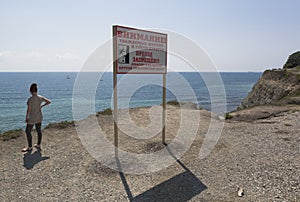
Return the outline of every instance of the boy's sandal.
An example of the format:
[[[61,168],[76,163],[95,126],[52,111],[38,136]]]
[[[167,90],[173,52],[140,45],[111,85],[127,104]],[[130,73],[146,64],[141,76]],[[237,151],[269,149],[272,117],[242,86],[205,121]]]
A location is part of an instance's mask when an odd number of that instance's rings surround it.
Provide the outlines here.
[[[41,146],[37,144],[35,144],[34,147],[39,150],[41,150]]]
[[[27,152],[32,151],[32,147],[26,147],[20,151],[24,152]]]

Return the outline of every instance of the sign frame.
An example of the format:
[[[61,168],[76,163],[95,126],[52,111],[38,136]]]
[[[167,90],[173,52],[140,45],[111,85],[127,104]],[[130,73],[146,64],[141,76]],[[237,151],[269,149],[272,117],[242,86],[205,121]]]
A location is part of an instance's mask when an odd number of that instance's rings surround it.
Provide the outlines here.
[[[166,33],[162,33],[135,28],[122,26],[118,25],[113,25],[112,27],[113,41],[113,85],[114,91],[113,89],[114,105],[113,115],[114,121],[114,140],[115,152],[116,158],[118,155],[118,130],[119,132],[118,123],[118,99],[117,82],[118,82],[117,78],[117,74],[162,74],[162,81],[163,79],[162,86],[162,142],[165,146],[166,144],[165,137],[166,127],[165,123],[166,117],[166,85],[167,63],[167,50],[168,36]],[[117,34],[118,28],[132,30],[138,32],[150,33],[156,35],[161,35],[165,37],[165,48],[164,52],[165,56],[164,72],[139,72],[135,71],[123,72],[118,71],[118,39]]]

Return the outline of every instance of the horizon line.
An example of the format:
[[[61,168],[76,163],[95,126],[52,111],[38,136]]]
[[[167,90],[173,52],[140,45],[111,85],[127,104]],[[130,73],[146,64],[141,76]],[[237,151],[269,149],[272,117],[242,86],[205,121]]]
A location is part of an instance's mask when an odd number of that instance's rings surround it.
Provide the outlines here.
[[[101,72],[101,73],[104,71],[0,71],[0,73],[81,73],[79,72],[86,73],[94,73]],[[267,70],[268,70],[268,69],[261,71],[171,71],[166,73],[199,73],[199,72],[204,73],[261,73]],[[104,73],[113,73],[113,71],[107,71]],[[152,74],[150,73],[144,73],[147,74]]]

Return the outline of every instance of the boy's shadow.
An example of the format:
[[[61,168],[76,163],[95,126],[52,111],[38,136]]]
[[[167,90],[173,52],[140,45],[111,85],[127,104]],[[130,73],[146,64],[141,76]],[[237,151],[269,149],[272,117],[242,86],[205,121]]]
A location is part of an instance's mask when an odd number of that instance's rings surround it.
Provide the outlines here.
[[[42,154],[40,150],[36,150],[33,154],[32,151],[25,153],[23,157],[23,166],[27,169],[31,169],[33,168],[35,164],[39,163],[41,161],[49,159],[51,157],[43,156],[42,158]]]

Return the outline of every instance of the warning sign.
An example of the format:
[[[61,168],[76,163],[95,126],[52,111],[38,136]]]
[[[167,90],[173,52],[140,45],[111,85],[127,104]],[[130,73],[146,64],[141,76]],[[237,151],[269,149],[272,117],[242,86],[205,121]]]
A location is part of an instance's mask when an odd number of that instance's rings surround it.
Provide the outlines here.
[[[113,26],[114,44],[113,51],[114,49],[115,69],[116,74],[128,74],[126,73],[135,74],[165,74],[167,71],[167,34],[149,31],[126,27],[120,26]]]

